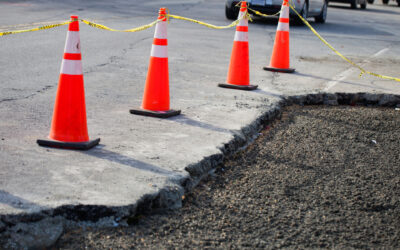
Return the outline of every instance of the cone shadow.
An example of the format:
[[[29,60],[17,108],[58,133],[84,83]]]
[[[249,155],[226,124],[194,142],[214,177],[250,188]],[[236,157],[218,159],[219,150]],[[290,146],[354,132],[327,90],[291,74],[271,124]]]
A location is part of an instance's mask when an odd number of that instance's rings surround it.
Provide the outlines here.
[[[209,130],[222,133],[232,134],[231,130],[222,128],[206,123],[200,121],[194,120],[184,115],[182,115],[180,116],[170,120],[181,124],[182,124]]]
[[[38,204],[32,202],[22,198],[9,193],[3,190],[0,190],[0,202],[1,204],[5,204],[14,208],[18,209],[27,210],[31,210],[32,208],[36,208],[45,209],[48,207],[38,205]]]
[[[178,173],[168,170],[166,170],[157,166],[137,160],[133,158],[123,155],[119,153],[108,150],[103,148],[98,147],[90,151],[83,151],[83,153],[88,155],[94,157],[102,159],[116,163],[134,168],[141,170],[146,171],[165,176],[175,175]]]

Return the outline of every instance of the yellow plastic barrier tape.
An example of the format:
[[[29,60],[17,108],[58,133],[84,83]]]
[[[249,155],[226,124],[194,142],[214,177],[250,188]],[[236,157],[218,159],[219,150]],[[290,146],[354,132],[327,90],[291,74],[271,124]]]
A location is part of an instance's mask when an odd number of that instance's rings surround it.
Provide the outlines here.
[[[56,24],[52,24],[46,25],[31,29],[21,30],[12,31],[0,32],[0,36],[3,36],[12,34],[16,34],[20,33],[36,31],[49,29],[65,25],[69,24],[72,21],[67,21],[65,22]]]
[[[119,30],[113,29],[103,25],[88,21],[89,20],[80,19],[82,22],[92,27],[105,30],[117,32],[136,32],[145,30],[153,26],[161,20],[157,20],[149,24],[148,24],[135,28],[123,30]]]
[[[291,3],[289,5],[290,7],[298,16],[310,29],[319,39],[333,51],[344,60],[346,61],[355,67],[357,67],[361,72],[359,76],[361,77],[364,73],[380,78],[390,80],[399,81],[400,83],[400,78],[382,75],[368,71],[363,68],[349,59],[343,55],[338,51],[323,38],[308,22],[308,21],[303,18],[295,9]]]
[[[235,21],[228,25],[224,26],[218,26],[193,19],[180,16],[175,15],[167,14],[167,16],[176,19],[183,20],[199,24],[205,26],[209,28],[216,29],[225,29],[233,27],[237,25],[241,19],[239,19]],[[241,17],[244,18],[244,17],[245,16]]]
[[[278,11],[277,13],[269,15],[261,13],[261,12],[254,10],[248,7],[248,10],[252,11],[254,13],[259,16],[267,17],[276,16],[280,14],[281,12],[282,11]]]
[[[261,16],[266,17],[276,16],[280,14],[281,11],[278,12],[274,14],[269,15],[267,14],[262,13],[258,11],[254,10],[250,8],[249,9],[249,5],[250,4],[246,3],[247,5],[247,9],[251,11],[257,15]],[[239,2],[234,6],[240,8],[242,1]]]

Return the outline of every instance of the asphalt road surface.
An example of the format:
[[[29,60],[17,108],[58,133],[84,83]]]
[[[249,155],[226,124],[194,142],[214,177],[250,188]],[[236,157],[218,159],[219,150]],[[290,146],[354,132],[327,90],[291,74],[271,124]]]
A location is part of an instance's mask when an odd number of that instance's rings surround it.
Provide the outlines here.
[[[149,23],[155,19],[159,8],[163,6],[168,7],[171,13],[209,22],[218,25],[229,24],[224,15],[224,1],[189,0],[163,1],[39,1],[1,1],[0,30],[11,30],[38,26],[42,24],[67,20],[73,14],[118,29],[126,29]],[[355,80],[354,84],[347,87],[364,87],[373,81],[377,90],[386,91],[397,83],[381,83],[377,78],[358,79],[358,70],[347,72],[349,65],[343,62],[324,45],[305,27],[291,27],[291,64],[299,73],[295,78],[267,75],[258,69],[268,63],[278,20],[273,19],[257,20],[251,24],[249,29],[251,68],[251,81],[268,83],[268,89],[272,91],[298,93],[300,85],[304,91],[335,89],[335,81]],[[397,71],[391,69],[398,64],[400,28],[400,9],[391,1],[389,6],[384,6],[379,1],[363,10],[351,10],[347,4],[331,3],[328,11],[327,24],[317,24],[310,19],[311,24],[336,48],[345,55],[357,62],[364,64],[367,69],[383,74],[396,75]],[[90,108],[90,92],[102,97],[114,86],[122,87],[120,82],[128,78],[133,87],[117,94],[123,95],[130,90],[130,99],[140,101],[149,55],[153,30],[136,33],[116,33],[99,30],[81,24],[81,38],[85,79]],[[29,98],[49,92],[55,93],[65,38],[65,27],[51,30],[1,37],[0,77],[1,81],[0,102]],[[203,84],[225,78],[225,73],[229,58],[233,37],[233,30],[213,30],[194,24],[174,19],[169,26],[169,56],[172,94],[179,97],[182,84],[189,84],[191,79],[198,79],[195,84]],[[296,87],[289,88],[287,83],[296,80]],[[100,100],[105,105],[109,104],[110,100]]]

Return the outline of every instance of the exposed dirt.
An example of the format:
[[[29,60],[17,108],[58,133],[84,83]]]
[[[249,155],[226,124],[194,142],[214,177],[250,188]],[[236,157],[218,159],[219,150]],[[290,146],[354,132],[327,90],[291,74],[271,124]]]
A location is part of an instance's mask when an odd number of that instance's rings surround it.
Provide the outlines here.
[[[337,107],[291,107],[283,114],[282,119],[267,127],[253,144],[224,163],[210,179],[204,182],[184,199],[183,209],[151,215],[142,215],[129,219],[130,227],[78,230],[64,234],[57,244],[56,248],[73,249],[149,248],[153,249],[178,248],[279,248],[283,247],[304,248],[400,248],[400,112],[392,108],[373,108],[341,106]]]

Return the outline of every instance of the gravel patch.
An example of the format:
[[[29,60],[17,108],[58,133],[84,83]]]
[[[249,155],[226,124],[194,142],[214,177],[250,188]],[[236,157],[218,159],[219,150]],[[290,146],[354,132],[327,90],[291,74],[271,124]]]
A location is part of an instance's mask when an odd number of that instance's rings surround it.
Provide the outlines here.
[[[266,127],[257,140],[244,150],[235,154],[224,162],[211,176],[183,198],[183,207],[178,210],[160,212],[156,214],[143,214],[127,219],[128,226],[102,229],[85,228],[67,232],[59,239],[55,247],[61,249],[108,249],[115,248],[122,249],[211,248],[364,248],[400,248],[400,111],[390,108],[377,108],[342,106],[331,107],[323,106],[292,106],[285,109],[281,119]]]

